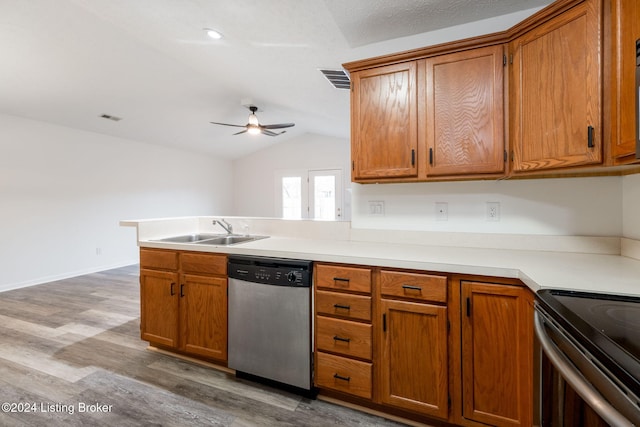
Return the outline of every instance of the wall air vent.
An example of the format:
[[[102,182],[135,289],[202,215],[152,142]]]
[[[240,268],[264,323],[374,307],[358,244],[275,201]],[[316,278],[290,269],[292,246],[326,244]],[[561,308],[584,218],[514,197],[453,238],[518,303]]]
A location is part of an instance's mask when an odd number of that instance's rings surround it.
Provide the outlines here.
[[[320,71],[335,88],[342,89],[350,89],[350,79],[347,73],[343,69],[338,70],[320,69]]]
[[[116,122],[121,120],[123,119],[119,117],[106,114],[103,114],[99,117],[106,119],[111,120]]]

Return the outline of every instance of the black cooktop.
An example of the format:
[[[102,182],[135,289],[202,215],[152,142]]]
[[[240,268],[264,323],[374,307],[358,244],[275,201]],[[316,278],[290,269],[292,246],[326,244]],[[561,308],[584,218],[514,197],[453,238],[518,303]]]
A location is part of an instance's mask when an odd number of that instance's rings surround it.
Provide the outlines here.
[[[621,381],[638,396],[640,396],[640,297],[636,297],[558,290],[543,290],[538,292],[538,301],[545,310]]]

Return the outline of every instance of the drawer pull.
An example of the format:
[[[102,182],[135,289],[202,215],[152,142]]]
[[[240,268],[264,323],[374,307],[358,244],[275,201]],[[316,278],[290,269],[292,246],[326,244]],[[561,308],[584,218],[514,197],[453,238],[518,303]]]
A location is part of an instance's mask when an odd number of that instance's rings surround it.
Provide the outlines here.
[[[423,289],[419,286],[415,286],[409,285],[404,284],[406,285],[402,285],[403,289],[405,289],[421,291]]]
[[[343,282],[348,282],[351,280],[347,278],[335,277],[333,279],[334,281]]]
[[[174,288],[175,286],[175,282],[172,282],[170,285],[170,295],[173,296],[175,295],[175,292]]]
[[[350,305],[334,304],[334,308],[339,309],[350,310]]]
[[[350,342],[350,338],[345,338],[337,336],[335,336],[333,337],[334,341],[340,341],[348,343]]]
[[[335,373],[333,377],[336,379],[337,379],[349,382],[350,381],[350,377],[345,377],[340,375],[336,373]]]

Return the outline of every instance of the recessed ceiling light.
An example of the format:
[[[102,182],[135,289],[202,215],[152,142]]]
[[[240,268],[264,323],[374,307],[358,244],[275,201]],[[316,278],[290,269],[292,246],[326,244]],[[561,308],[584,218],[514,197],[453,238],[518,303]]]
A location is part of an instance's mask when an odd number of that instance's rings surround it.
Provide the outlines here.
[[[221,33],[215,30],[208,28],[204,28],[204,30],[209,37],[217,40],[222,38],[223,36]]]

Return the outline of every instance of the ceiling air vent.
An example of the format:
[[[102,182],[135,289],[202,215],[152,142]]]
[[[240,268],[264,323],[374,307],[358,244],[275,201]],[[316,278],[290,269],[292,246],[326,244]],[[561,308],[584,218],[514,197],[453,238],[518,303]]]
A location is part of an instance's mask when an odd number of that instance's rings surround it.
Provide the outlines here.
[[[348,74],[344,70],[340,69],[341,70],[336,70],[320,69],[320,71],[335,88],[342,89],[350,89],[350,80]]]
[[[123,119],[119,117],[106,114],[103,114],[99,117],[106,119],[111,120],[116,122],[121,120]]]

